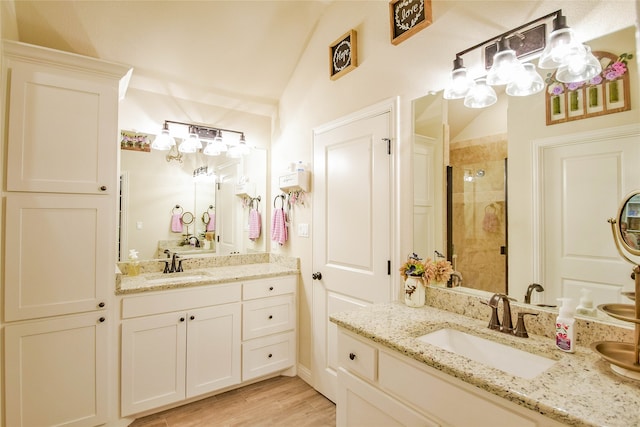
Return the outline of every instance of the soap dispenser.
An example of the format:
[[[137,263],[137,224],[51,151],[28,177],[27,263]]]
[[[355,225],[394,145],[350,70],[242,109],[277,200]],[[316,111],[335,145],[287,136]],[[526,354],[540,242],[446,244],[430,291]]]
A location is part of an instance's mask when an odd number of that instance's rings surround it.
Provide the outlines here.
[[[559,314],[556,319],[555,330],[556,346],[561,350],[570,353],[575,352],[575,326],[574,309],[572,305],[573,301],[571,298],[558,298],[558,300],[561,304],[559,310]]]
[[[130,276],[137,276],[139,273],[140,266],[139,265],[138,257],[138,253],[139,252],[134,249],[130,249],[129,254],[129,261],[127,269],[127,275]]]
[[[578,314],[590,316],[597,316],[597,310],[593,306],[593,302],[591,296],[591,290],[584,288],[581,291],[581,297],[578,305],[576,309],[576,313]]]

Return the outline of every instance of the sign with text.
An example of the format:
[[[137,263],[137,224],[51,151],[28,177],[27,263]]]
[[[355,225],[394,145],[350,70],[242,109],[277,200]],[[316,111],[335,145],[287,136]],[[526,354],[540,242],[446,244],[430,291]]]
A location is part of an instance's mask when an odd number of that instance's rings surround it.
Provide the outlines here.
[[[345,74],[357,67],[357,36],[355,30],[350,30],[329,46],[330,76],[331,80],[335,80]]]
[[[432,22],[432,17],[431,0],[393,0],[389,2],[390,12],[390,27],[391,43],[397,45],[422,29],[428,27]]]

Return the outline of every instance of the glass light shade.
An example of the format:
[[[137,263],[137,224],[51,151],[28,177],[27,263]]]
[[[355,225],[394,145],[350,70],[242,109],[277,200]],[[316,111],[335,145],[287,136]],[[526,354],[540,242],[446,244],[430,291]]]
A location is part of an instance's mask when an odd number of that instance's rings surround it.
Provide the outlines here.
[[[506,93],[511,96],[528,96],[540,92],[544,87],[544,82],[542,78],[536,70],[534,64],[526,63],[523,66],[523,72],[516,75],[514,79],[506,86]]]
[[[584,52],[571,55],[567,57],[566,64],[558,68],[555,76],[556,80],[564,83],[581,82],[589,80],[598,74],[602,72],[602,66],[598,59],[593,55],[589,46],[583,45]]]
[[[212,143],[215,150],[221,153],[227,151],[228,149],[227,145],[223,142],[223,141],[221,136],[219,132],[216,137],[214,139]]]
[[[443,97],[446,99],[457,99],[464,98],[468,92],[476,83],[468,76],[466,68],[462,67],[463,68],[454,69],[451,73],[447,87],[444,92]]]
[[[499,51],[494,55],[492,66],[487,75],[486,83],[493,86],[498,85],[505,85],[512,81],[516,75],[523,72],[523,65],[517,58],[514,50],[508,49],[509,50]]]
[[[214,144],[213,141],[209,141],[206,145],[203,151],[203,154],[209,156],[216,156],[221,154],[219,150],[216,149]]]
[[[151,145],[151,148],[155,150],[165,151],[170,150],[172,146],[175,146],[175,140],[170,134],[168,129],[163,129],[160,135],[156,136],[154,140]]]
[[[564,65],[568,56],[578,54],[584,51],[584,47],[577,39],[572,29],[565,27],[553,31],[550,35],[545,48],[538,61],[538,67],[544,69],[551,69]]]
[[[201,148],[201,143],[196,133],[190,133],[188,138],[182,142],[178,148],[179,152],[188,154],[197,152],[198,149]]]
[[[475,85],[469,91],[464,100],[464,105],[469,108],[484,108],[493,105],[497,100],[497,96],[495,90],[490,86],[486,84],[486,79],[483,78],[476,80]]]

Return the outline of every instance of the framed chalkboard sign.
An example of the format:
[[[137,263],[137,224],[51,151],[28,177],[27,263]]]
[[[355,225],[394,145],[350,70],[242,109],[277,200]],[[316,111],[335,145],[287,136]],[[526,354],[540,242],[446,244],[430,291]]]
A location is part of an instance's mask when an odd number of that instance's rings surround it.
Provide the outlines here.
[[[391,0],[389,4],[390,10],[390,28],[391,44],[397,45],[432,23],[432,17],[431,0]]]
[[[330,79],[335,80],[357,67],[357,34],[355,30],[350,30],[329,46]]]

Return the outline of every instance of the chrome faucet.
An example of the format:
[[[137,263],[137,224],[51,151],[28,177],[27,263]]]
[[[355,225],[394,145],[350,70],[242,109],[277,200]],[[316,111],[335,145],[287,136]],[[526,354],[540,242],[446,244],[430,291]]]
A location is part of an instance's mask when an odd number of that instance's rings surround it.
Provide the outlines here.
[[[544,288],[540,284],[536,283],[531,283],[528,287],[525,294],[524,301],[527,305],[531,303],[531,295],[534,290],[538,292],[543,292]]]

